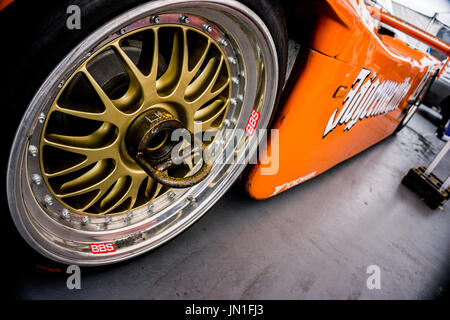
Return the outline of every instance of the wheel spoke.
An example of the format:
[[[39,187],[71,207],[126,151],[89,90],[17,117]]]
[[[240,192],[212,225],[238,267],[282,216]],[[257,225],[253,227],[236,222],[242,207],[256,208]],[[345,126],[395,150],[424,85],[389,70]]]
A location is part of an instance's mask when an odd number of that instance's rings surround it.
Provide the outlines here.
[[[180,40],[180,33],[175,31],[173,38],[173,42],[171,55],[169,63],[167,69],[164,73],[157,81],[156,85],[158,92],[164,94],[162,95],[167,95],[174,90],[180,81],[183,69],[183,65],[187,64],[187,52],[186,35],[184,31],[182,36]]]
[[[131,83],[142,86],[144,85],[146,81],[145,77],[139,69],[129,57],[125,51],[121,48],[118,42],[117,42],[113,45],[116,53],[117,54],[122,65],[128,74],[131,80]]]
[[[94,198],[90,201],[89,201],[87,205],[86,205],[80,210],[82,211],[86,211],[99,201],[107,192],[112,185],[113,185],[115,181],[114,180],[116,179],[108,179],[103,186],[102,184],[102,188],[98,190],[98,192]]]
[[[48,177],[46,178],[52,178],[67,175],[67,174],[75,172],[84,168],[98,161],[98,159],[89,158],[73,166],[56,172],[50,173],[46,173],[44,174]]]
[[[118,204],[118,200],[121,194],[125,192],[124,188],[130,188],[130,186],[128,182],[129,178],[129,176],[121,176],[116,182],[105,198],[101,201],[99,205],[101,209],[104,209],[110,206],[114,201]]]
[[[201,120],[202,130],[205,131],[209,129],[213,129],[212,124],[219,116],[221,116],[227,107],[226,103],[222,100],[218,99],[206,107],[198,111],[197,114],[201,113],[203,114],[198,116],[201,119],[208,118],[205,120]],[[205,117],[208,115],[210,117]],[[202,115],[206,115],[203,117]]]
[[[211,100],[215,98],[225,90],[229,86],[230,82],[229,78],[225,79],[224,83],[220,85],[220,87],[212,91],[215,86],[221,71],[224,59],[225,58],[221,57],[218,67],[216,68],[212,78],[207,84],[207,85],[199,96],[193,101],[191,103],[194,109],[194,113],[196,111],[206,103]]]
[[[151,200],[155,199],[160,193],[162,189],[163,185],[158,183],[156,187],[152,197],[149,199]]]
[[[136,178],[131,180],[131,184],[129,185],[122,180],[120,180],[120,184],[116,190],[114,190],[119,181],[116,184],[113,188],[110,193],[115,192],[122,192],[126,189],[125,193],[117,199],[113,205],[104,211],[104,214],[108,214],[109,212],[113,211],[127,200],[131,198],[130,203],[127,208],[128,210],[132,209],[137,199],[138,194],[140,186],[145,177]],[[117,196],[117,193],[112,196]]]
[[[159,42],[158,29],[154,29],[153,31],[154,39],[153,52],[152,63],[150,73],[148,77],[149,78],[149,82],[154,86],[156,82],[158,74],[159,60]]]
[[[100,112],[102,113],[94,112],[89,112],[78,110],[73,109],[63,108],[57,104],[55,104],[54,109],[59,112],[80,118],[97,121],[105,121],[106,119],[106,112]]]
[[[117,155],[117,149],[116,144],[119,142],[116,140],[112,143],[106,146],[98,147],[87,147],[79,146],[71,144],[71,145],[58,141],[50,140],[44,137],[43,144],[65,151],[70,152],[75,154],[84,155],[88,159],[88,163],[85,165],[88,165],[100,160],[108,158],[115,158]],[[84,162],[78,165],[81,169],[84,164]],[[67,136],[60,136],[67,140]],[[68,171],[73,168],[69,168]],[[56,175],[60,175],[57,172]]]
[[[212,78],[217,72],[217,58],[213,57],[208,62],[206,66],[199,76],[186,88],[185,95],[186,100],[192,100],[199,95],[207,90],[208,85],[212,83]]]
[[[52,141],[60,145],[64,145],[90,149],[91,148],[99,148],[102,146],[109,145],[116,140],[115,135],[115,127],[108,123],[103,123],[103,125],[98,129],[91,134],[86,136],[73,136],[51,133],[46,136],[48,142]]]
[[[128,210],[131,210],[134,206],[138,198],[138,195],[141,184],[143,182],[144,178],[144,177],[139,178],[141,179],[134,179],[128,191],[127,192],[126,197],[124,200],[124,201],[128,199],[129,198],[131,198],[130,205],[129,203]]]
[[[106,121],[112,123],[118,127],[120,127],[126,119],[127,115],[119,110],[114,103],[108,96],[100,86],[88,70],[85,67],[80,70],[85,75],[91,86],[93,88],[105,107],[105,111],[101,115],[103,116],[97,119],[101,121]],[[89,114],[85,114],[87,113],[77,115],[72,111],[67,109],[63,109],[62,112],[78,116],[82,118],[88,118]]]
[[[151,197],[151,193],[157,183],[157,182],[150,177],[147,180],[146,188],[145,189],[145,193],[144,193],[146,198],[150,198]]]
[[[206,58],[209,51],[209,49],[211,45],[211,41],[208,39],[207,38],[207,43],[204,49],[203,48],[203,52],[195,66],[194,66],[192,70],[188,71],[191,75],[191,79],[195,76],[200,69],[200,68],[203,64]]]
[[[105,159],[98,162],[95,166],[85,173],[79,177],[69,181],[61,185],[60,190],[62,192],[61,196],[66,197],[71,197],[84,194],[96,190],[107,190],[111,186],[115,179],[115,174],[116,168],[110,169],[111,163]]]
[[[44,139],[44,144],[50,146],[66,151],[78,154],[83,155],[90,159],[97,159],[103,152],[108,153],[110,153],[106,151],[109,151],[111,147],[110,146],[105,148],[86,148],[77,146],[69,145],[52,141],[47,139]]]
[[[225,103],[226,103],[225,99],[223,99],[219,98],[210,103],[199,110],[195,113],[195,120],[200,121],[206,119],[208,119],[214,117],[214,120],[219,115],[220,115],[222,110],[226,107]]]

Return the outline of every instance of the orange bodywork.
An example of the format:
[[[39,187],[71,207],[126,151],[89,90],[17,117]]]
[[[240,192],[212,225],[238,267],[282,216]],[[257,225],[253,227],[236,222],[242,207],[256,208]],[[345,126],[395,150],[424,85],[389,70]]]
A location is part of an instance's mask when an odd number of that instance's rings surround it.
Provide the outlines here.
[[[417,101],[427,84],[442,64],[430,55],[411,48],[404,43],[389,36],[378,34],[372,19],[376,19],[362,2],[355,0],[327,0],[329,1],[300,3],[296,11],[297,21],[307,21],[298,28],[313,28],[312,36],[301,45],[297,63],[300,67],[294,75],[294,84],[286,99],[272,127],[278,130],[278,134],[268,139],[267,148],[268,155],[260,157],[260,163],[252,167],[246,179],[246,190],[253,198],[260,199],[268,198],[314,177],[341,162],[355,155],[392,134],[404,117],[408,106]],[[274,156],[279,149],[279,157]]]
[[[14,1],[15,0],[0,0],[0,11],[1,11]]]

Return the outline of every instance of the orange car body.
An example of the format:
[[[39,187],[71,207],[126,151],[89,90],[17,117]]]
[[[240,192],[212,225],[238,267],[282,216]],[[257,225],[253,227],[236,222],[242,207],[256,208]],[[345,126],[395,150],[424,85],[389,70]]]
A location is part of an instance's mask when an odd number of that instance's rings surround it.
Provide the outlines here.
[[[392,134],[404,117],[407,106],[416,101],[441,66],[439,61],[426,53],[411,48],[401,41],[388,36],[379,34],[373,24],[374,19],[391,24],[390,17],[372,8],[367,8],[362,0],[329,0],[298,3],[295,9],[296,21],[301,21],[298,27],[304,30],[315,30],[302,40],[297,62],[300,66],[292,76],[293,84],[273,125],[273,129],[278,129],[278,134],[269,139],[267,145],[268,154],[259,158],[260,162],[252,167],[246,179],[246,189],[253,198],[266,199],[312,178],[341,162],[355,155]],[[448,45],[395,19],[398,24],[394,26],[416,37],[422,36],[430,45],[434,41],[442,52],[449,49]],[[274,156],[278,150],[279,157]]]

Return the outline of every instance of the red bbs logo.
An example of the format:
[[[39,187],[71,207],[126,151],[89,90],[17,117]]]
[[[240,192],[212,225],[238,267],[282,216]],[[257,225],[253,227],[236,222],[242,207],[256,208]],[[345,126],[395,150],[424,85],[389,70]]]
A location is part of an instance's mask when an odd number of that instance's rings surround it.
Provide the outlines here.
[[[252,112],[249,118],[247,123],[246,128],[247,133],[251,136],[254,132],[257,126],[258,122],[260,118],[260,114],[258,111],[254,110],[252,110]]]
[[[97,244],[89,244],[91,252],[91,253],[96,254],[103,254],[112,252],[116,251],[116,249],[113,243],[101,243]]]

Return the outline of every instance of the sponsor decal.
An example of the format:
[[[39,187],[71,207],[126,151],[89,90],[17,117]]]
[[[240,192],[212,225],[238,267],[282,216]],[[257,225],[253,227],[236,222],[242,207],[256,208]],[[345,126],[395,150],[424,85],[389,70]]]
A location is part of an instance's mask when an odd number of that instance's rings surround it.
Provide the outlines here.
[[[316,171],[313,172],[308,174],[290,182],[283,184],[279,186],[275,187],[275,192],[271,195],[274,196],[297,185],[310,179],[316,175]]]
[[[406,78],[404,82],[400,83],[389,80],[381,80],[377,73],[373,73],[367,69],[362,69],[353,83],[349,92],[344,99],[341,108],[337,108],[330,117],[326,126],[323,136],[323,139],[338,126],[344,126],[344,131],[350,130],[357,122],[367,118],[381,115],[396,110],[403,99],[411,87],[410,78]]]
[[[112,252],[116,251],[116,249],[113,243],[101,243],[97,244],[89,244],[91,252],[91,253],[96,254],[103,254]]]
[[[258,111],[254,110],[252,110],[252,112],[249,118],[245,129],[247,133],[251,136],[252,136],[255,131],[256,128],[259,120],[260,118],[260,114]]]

